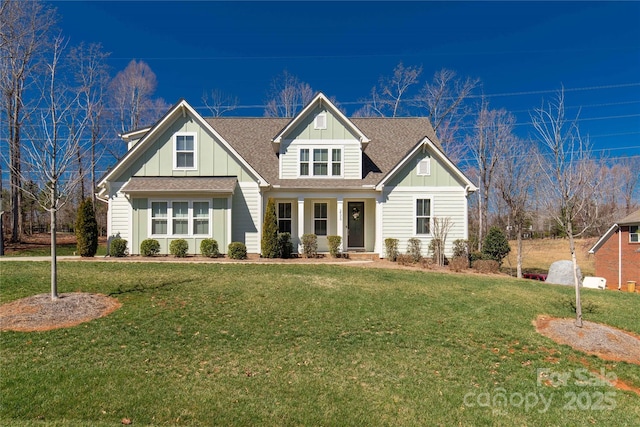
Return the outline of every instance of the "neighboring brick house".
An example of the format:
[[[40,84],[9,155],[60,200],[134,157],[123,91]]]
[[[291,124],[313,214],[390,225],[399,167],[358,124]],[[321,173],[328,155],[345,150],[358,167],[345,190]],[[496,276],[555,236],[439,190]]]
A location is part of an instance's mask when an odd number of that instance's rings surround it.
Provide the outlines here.
[[[606,278],[607,282],[607,288],[612,289],[617,285],[617,289],[626,289],[628,281],[633,281],[640,286],[640,209],[614,224],[597,242],[588,252],[595,255],[595,276]]]

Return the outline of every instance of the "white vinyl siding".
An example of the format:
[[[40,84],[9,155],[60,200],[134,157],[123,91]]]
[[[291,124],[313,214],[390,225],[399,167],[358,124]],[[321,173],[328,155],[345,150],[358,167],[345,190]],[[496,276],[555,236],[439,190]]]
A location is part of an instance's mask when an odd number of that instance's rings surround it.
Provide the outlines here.
[[[248,253],[260,253],[260,241],[262,216],[261,203],[261,196],[257,184],[247,183],[239,183],[233,196],[232,209],[232,241],[242,242],[246,245]]]
[[[113,182],[111,184],[112,194],[109,202],[109,206],[108,237],[119,237],[130,241],[131,208],[131,204],[124,194],[119,191],[125,183],[123,182]]]
[[[399,249],[402,254],[406,251],[408,239],[416,237],[422,241],[423,256],[428,254],[428,246],[433,236],[416,234],[416,221],[417,204],[416,199],[430,199],[432,220],[437,217],[449,217],[453,225],[447,237],[445,251],[448,256],[452,253],[453,241],[467,238],[466,215],[467,206],[464,189],[451,187],[445,188],[423,187],[387,187],[384,191],[385,195],[382,197],[386,200],[382,214],[382,242],[387,238],[394,238],[399,239]]]

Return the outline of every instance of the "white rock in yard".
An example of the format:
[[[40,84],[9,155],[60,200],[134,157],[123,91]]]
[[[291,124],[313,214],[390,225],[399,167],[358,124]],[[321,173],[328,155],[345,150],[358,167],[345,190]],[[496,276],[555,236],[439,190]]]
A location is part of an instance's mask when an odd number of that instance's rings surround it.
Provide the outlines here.
[[[572,261],[568,260],[560,260],[562,261],[557,261],[551,264],[547,277],[546,282],[547,283],[566,285],[574,286],[573,271],[573,265]],[[578,278],[580,282],[582,279],[582,275],[580,269],[578,265]]]

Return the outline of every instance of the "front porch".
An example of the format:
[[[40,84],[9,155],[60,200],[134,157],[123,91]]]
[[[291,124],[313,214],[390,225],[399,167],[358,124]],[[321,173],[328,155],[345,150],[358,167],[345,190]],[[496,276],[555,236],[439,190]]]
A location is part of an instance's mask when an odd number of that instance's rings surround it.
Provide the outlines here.
[[[379,222],[377,216],[380,210],[377,206],[377,199],[373,197],[361,197],[357,196],[343,197],[330,197],[323,195],[293,197],[273,197],[276,205],[276,213],[280,232],[287,232],[291,234],[294,247],[298,247],[298,253],[302,252],[301,239],[304,234],[316,234],[318,241],[318,252],[328,252],[329,248],[327,236],[336,235],[342,237],[341,252],[346,253],[367,253],[380,254],[379,234],[376,226]]]

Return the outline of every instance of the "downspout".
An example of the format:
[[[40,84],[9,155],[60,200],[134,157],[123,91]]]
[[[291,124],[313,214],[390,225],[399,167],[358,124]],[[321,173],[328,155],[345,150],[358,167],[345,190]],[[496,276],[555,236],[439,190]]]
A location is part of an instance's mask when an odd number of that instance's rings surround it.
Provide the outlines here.
[[[618,244],[619,242],[618,249],[619,253],[618,266],[618,290],[621,290],[622,284],[622,231],[620,226],[618,226],[618,237],[619,235]]]

